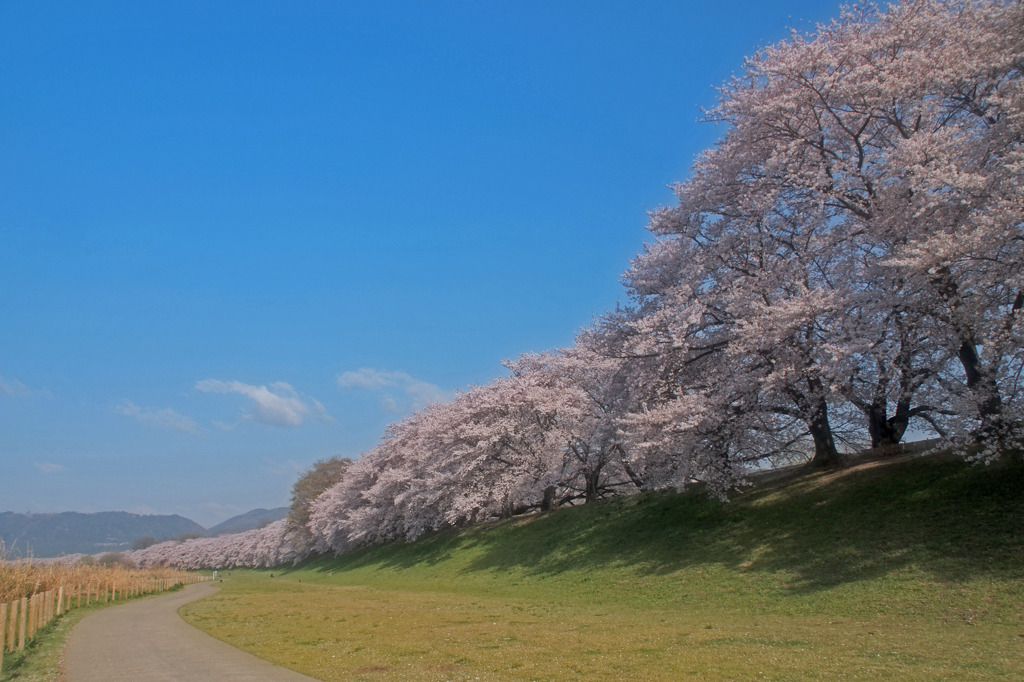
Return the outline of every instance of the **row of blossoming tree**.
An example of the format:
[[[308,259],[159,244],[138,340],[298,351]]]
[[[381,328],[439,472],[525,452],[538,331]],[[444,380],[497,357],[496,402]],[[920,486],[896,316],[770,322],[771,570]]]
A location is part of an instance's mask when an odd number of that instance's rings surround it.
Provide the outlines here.
[[[345,551],[365,544],[418,537],[427,531],[612,495],[700,482],[719,494],[737,486],[750,469],[802,457],[821,467],[838,464],[844,447],[897,445],[909,431],[930,434],[984,461],[1021,445],[1024,289],[1024,3],[1020,0],[908,0],[884,9],[858,5],[827,25],[759,51],[724,88],[708,119],[728,126],[721,140],[697,160],[690,178],[675,187],[678,204],[652,213],[649,228],[658,237],[632,263],[624,278],[632,304],[604,315],[568,349],[524,356],[507,363],[509,375],[428,407],[389,427],[380,444],[346,467],[341,478],[308,505],[301,535],[274,526],[229,540],[201,540],[153,551],[160,561],[201,565],[269,564],[307,552]]]

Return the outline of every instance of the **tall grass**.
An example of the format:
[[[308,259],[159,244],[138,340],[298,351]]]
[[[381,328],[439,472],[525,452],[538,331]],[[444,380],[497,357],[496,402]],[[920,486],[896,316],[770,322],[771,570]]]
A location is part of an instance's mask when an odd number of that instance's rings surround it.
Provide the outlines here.
[[[183,571],[168,569],[140,570],[113,559],[98,562],[88,557],[70,561],[23,558],[8,561],[3,541],[0,539],[0,603],[11,602],[38,592],[48,591],[59,587],[117,585],[125,588],[158,578],[174,578],[186,575]]]

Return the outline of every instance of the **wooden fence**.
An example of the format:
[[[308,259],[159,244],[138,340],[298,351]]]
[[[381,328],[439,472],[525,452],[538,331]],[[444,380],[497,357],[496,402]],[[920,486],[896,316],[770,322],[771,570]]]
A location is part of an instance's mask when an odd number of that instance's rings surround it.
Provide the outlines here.
[[[105,603],[121,601],[144,595],[168,590],[176,586],[211,580],[210,576],[192,575],[171,578],[157,578],[135,579],[122,584],[112,581],[70,586],[62,586],[6,603],[0,603],[0,672],[2,672],[4,655],[17,651],[23,651],[27,643],[31,642],[39,630],[69,610],[97,602]]]

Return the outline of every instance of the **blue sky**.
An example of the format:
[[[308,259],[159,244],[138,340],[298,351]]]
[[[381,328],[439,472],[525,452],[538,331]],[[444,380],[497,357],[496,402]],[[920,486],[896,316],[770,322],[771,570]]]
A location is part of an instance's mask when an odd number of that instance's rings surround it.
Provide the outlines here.
[[[207,526],[252,508],[285,505],[295,476],[318,458],[357,455],[375,444],[387,424],[430,400],[501,375],[503,358],[570,344],[576,330],[623,298],[619,277],[645,240],[646,211],[673,201],[667,185],[685,177],[694,157],[723,131],[698,119],[721,85],[755,49],[838,14],[838,3],[803,0],[784,2],[553,2],[468,0],[461,2],[0,2],[0,512],[123,511],[183,514]]]

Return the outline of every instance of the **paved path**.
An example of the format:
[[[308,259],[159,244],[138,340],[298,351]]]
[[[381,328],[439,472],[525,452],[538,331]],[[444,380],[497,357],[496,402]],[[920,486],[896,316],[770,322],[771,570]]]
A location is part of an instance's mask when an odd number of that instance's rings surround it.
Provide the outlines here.
[[[218,589],[210,583],[197,583],[177,592],[103,609],[86,617],[74,627],[65,649],[61,680],[65,682],[180,681],[197,682],[212,681],[307,682],[314,679],[270,663],[213,638],[188,624],[178,616],[177,609],[183,605],[211,595]]]

